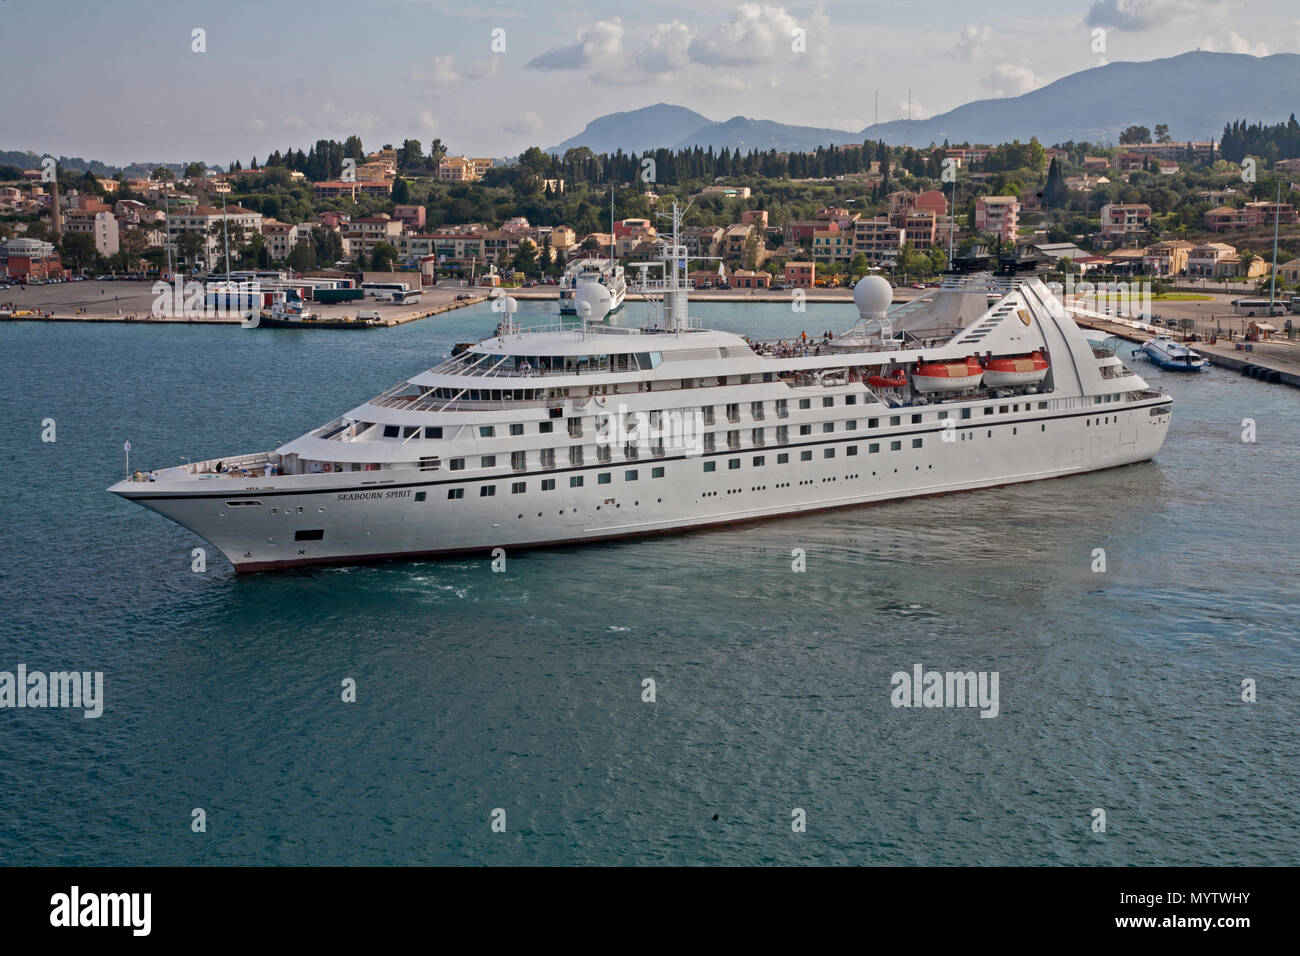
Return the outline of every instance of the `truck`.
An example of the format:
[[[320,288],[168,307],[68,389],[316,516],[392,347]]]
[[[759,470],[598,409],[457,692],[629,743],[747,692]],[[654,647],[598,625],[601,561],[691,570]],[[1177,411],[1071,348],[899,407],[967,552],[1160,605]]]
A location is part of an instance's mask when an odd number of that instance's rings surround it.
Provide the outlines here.
[[[317,303],[324,304],[332,304],[353,301],[361,301],[364,297],[364,290],[357,288],[343,288],[339,289],[315,289],[314,298]]]

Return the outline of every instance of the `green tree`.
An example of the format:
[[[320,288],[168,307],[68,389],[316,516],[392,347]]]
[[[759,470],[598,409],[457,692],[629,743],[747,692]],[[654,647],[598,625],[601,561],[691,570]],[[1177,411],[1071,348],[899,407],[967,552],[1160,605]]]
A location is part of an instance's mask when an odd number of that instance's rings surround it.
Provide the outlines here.
[[[390,271],[398,259],[398,251],[392,244],[385,242],[379,242],[374,247],[371,257],[371,268],[377,272]]]
[[[1168,124],[1156,124],[1154,130],[1154,134],[1157,142],[1162,144],[1171,142],[1172,140],[1169,132],[1169,128]]]
[[[1151,132],[1149,128],[1144,126],[1131,125],[1120,134],[1119,141],[1121,145],[1144,144],[1151,142]]]

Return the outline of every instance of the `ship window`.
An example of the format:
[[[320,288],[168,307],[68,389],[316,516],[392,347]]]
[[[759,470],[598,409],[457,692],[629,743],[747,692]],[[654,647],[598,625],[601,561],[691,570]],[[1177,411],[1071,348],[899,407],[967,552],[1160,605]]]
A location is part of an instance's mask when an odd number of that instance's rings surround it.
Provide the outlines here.
[[[879,418],[870,418],[868,421],[868,428],[877,428],[879,425]]]
[[[578,475],[576,476],[571,476],[570,481],[570,487],[581,487],[583,484],[583,476]]]
[[[1045,424],[1041,425],[1040,426],[1040,432],[1045,432]]]
[[[834,407],[834,396],[828,396],[823,398],[823,407]]]
[[[554,490],[556,485],[555,479],[542,479],[542,491]]]
[[[512,494],[520,494],[526,492],[526,482],[519,481],[521,482],[512,482],[511,489]]]
[[[294,537],[294,541],[316,541],[323,540],[324,529],[314,529],[312,530],[296,530]]]
[[[823,450],[823,457],[827,459],[834,458],[835,456],[835,448],[827,448]]]
[[[963,408],[961,411],[961,417],[963,420],[971,418],[972,409],[968,408]]]
[[[708,461],[703,463],[703,471],[707,473],[716,471],[716,461]]]
[[[777,457],[777,464],[787,464],[789,461],[789,453],[780,453]]]
[[[479,426],[479,433],[480,437],[494,437],[495,433],[495,427],[490,425]]]
[[[549,416],[551,419],[555,419],[563,417],[563,407],[556,407],[548,409]]]
[[[464,488],[456,488],[448,490],[447,498],[451,500],[464,498]]]
[[[419,461],[419,469],[422,471],[438,471],[440,462],[438,457],[422,457]]]
[[[811,407],[810,403],[810,399],[799,399],[799,409],[808,409]]]
[[[919,438],[914,438],[912,441],[912,448],[918,448],[922,447],[923,443],[923,439]]]
[[[735,470],[741,468],[741,460],[738,458],[732,458],[728,460],[728,466],[729,470]]]
[[[457,470],[463,470],[465,466],[463,458],[454,458],[449,460],[449,469],[454,471]]]
[[[994,409],[992,406],[984,407],[984,415],[987,416],[994,414]]]
[[[607,484],[611,483],[612,479],[611,473],[600,473],[598,476],[598,484]]]
[[[845,398],[845,405],[853,405],[857,404],[857,395],[847,395]]]
[[[652,469],[652,478],[663,478],[665,475],[665,471],[664,467],[656,467]]]
[[[1038,403],[1038,407],[1041,411],[1047,409],[1048,405],[1049,404],[1045,401],[1041,401]]]
[[[812,454],[811,450],[805,450],[800,453],[800,461],[808,461],[812,460]]]
[[[890,426],[898,426],[901,422],[901,416],[891,416],[889,422]]]
[[[847,447],[846,451],[846,455],[851,456],[856,456],[858,453],[858,446],[852,445]]]
[[[417,502],[424,502],[427,497],[427,492],[423,491],[419,491],[415,493],[414,500]]]
[[[544,421],[539,423],[539,433],[553,433],[553,422],[549,421]]]
[[[1006,414],[1009,410],[1009,406],[1005,405],[1001,405],[998,410],[1000,414]]]
[[[811,424],[804,424],[800,426],[799,435],[811,435]]]
[[[869,443],[869,453],[878,453],[880,449],[880,443]]]
[[[518,436],[523,434],[523,423],[515,423],[509,425],[509,434],[512,436]]]
[[[495,485],[485,485],[480,488],[480,496],[485,497],[494,496],[496,488]]]
[[[901,449],[901,441],[896,440],[890,442],[890,451],[896,451]]]
[[[827,422],[823,424],[823,433],[829,433],[833,432],[835,427],[833,422]]]
[[[945,410],[946,411],[938,411],[937,416],[938,420],[944,420],[949,417],[949,413]]]
[[[911,422],[914,424],[918,424],[922,422],[922,414],[913,414],[911,417]]]
[[[419,426],[405,426],[402,431],[402,438],[409,438],[415,436],[420,430]]]
[[[424,429],[424,439],[441,439],[443,436],[443,430],[441,426],[426,426]]]
[[[752,460],[752,465],[755,467],[761,467],[765,465],[765,456],[755,456]]]
[[[638,471],[634,469],[630,470],[625,470],[625,481],[634,481],[638,480]]]
[[[495,455],[481,456],[481,468],[490,468],[495,467]]]
[[[383,438],[398,438],[400,433],[400,428],[396,425],[385,425],[383,431]]]
[[[857,430],[857,420],[847,420],[845,423],[845,430]]]

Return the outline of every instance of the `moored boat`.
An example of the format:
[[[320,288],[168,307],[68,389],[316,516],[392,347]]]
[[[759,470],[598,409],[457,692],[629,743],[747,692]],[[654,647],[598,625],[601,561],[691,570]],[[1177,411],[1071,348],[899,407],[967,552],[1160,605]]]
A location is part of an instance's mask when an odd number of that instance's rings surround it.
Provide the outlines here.
[[[1208,359],[1181,343],[1175,341],[1168,335],[1159,335],[1135,350],[1134,354],[1144,356],[1162,369],[1177,371],[1198,371],[1208,368],[1210,364]]]

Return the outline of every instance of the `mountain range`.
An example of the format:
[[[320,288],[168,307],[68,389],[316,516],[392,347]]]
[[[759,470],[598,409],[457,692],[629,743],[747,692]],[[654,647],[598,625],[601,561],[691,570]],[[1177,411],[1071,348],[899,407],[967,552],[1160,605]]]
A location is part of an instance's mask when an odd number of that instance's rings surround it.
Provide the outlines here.
[[[854,130],[807,127],[739,116],[718,122],[687,108],[662,103],[631,111],[610,114],[591,121],[583,131],[549,150],[561,154],[573,147],[586,146],[597,152],[643,152],[659,148],[715,148],[804,151],[827,145],[882,140],[891,145],[925,146],[946,141],[994,144],[1037,137],[1045,146],[1073,140],[1115,144],[1121,131],[1130,125],[1153,126],[1165,122],[1175,140],[1218,140],[1225,124],[1241,118],[1276,123],[1295,110],[1300,81],[1300,54],[1275,54],[1267,57],[1198,51],[1146,62],[1116,62],[1074,73],[1027,93],[1014,97],[978,100],[924,120],[894,120]]]

